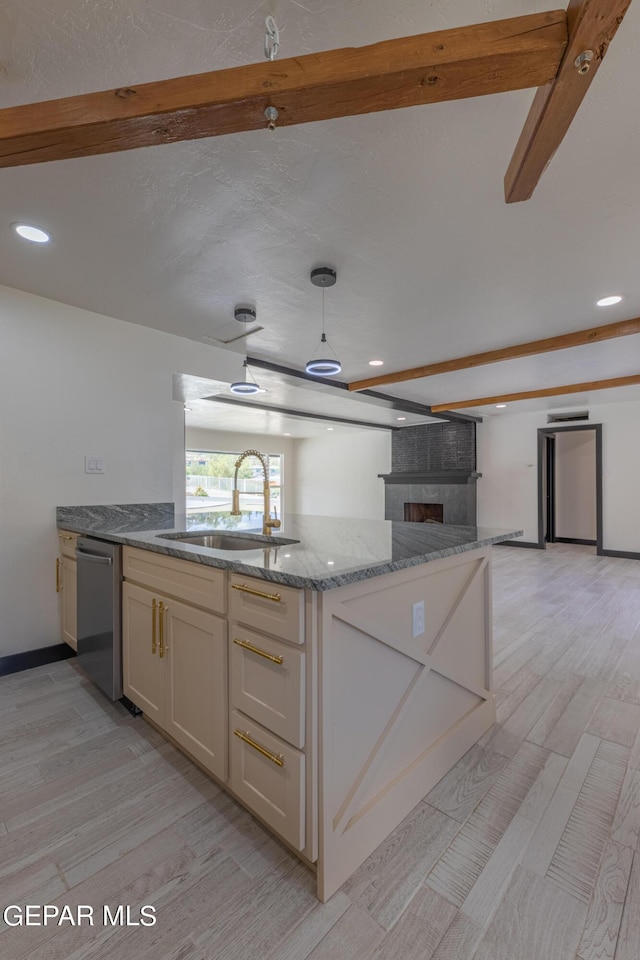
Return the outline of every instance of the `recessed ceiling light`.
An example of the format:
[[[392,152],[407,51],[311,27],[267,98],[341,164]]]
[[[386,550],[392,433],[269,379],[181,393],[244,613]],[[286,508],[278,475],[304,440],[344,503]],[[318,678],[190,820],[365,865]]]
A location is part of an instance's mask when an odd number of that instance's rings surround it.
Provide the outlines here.
[[[371,360],[369,361],[369,365],[374,366],[380,366],[384,364],[384,360],[375,359],[377,360]]]
[[[327,560],[327,565],[334,565],[334,561],[330,561],[332,560],[328,561]]]
[[[289,433],[284,433],[284,436],[291,436],[291,434]]]
[[[614,305],[622,301],[622,296],[618,295],[613,295],[601,299],[597,301],[597,306],[607,306]]]
[[[402,416],[400,416],[396,418],[398,419],[396,420],[401,421],[405,421],[406,419],[406,417]]]
[[[505,408],[506,408],[507,404],[505,403],[499,403],[501,404],[496,404],[496,408],[500,409]]]
[[[25,239],[35,243],[47,243],[50,239],[50,235],[40,228],[31,225],[20,223],[11,224],[18,235]]]
[[[332,427],[327,427],[328,432],[329,431],[333,431],[334,428]]]

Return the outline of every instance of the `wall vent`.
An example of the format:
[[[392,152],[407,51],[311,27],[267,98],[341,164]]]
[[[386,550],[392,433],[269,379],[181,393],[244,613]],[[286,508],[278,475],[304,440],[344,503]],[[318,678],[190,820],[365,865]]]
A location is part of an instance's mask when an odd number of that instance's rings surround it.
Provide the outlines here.
[[[571,412],[567,413],[551,414],[547,416],[547,423],[564,423],[589,420],[589,411],[583,411],[581,412]]]

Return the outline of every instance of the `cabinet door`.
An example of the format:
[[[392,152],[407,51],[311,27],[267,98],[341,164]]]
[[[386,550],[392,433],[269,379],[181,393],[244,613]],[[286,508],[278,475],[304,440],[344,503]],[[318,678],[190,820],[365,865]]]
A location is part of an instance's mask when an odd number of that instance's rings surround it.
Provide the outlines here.
[[[64,554],[60,559],[60,589],[61,639],[77,651],[77,561]]]
[[[163,598],[163,607],[165,648],[166,696],[164,727],[169,734],[208,770],[221,780],[227,780],[227,677],[226,622],[212,613],[194,608],[181,602]]]
[[[157,611],[152,604],[156,599],[152,592],[125,582],[123,586],[122,599],[123,653],[123,690],[126,696],[150,718],[160,726],[164,726],[164,685],[165,663],[159,655]]]

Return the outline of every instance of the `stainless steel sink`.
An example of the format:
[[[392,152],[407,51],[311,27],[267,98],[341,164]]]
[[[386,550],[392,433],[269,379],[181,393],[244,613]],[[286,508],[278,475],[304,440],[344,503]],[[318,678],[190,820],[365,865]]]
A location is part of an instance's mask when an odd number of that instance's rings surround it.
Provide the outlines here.
[[[256,537],[249,535],[236,535],[230,534],[225,531],[204,531],[199,533],[187,534],[172,534],[158,535],[160,538],[214,549],[231,551],[264,549],[298,543],[300,541],[277,537]]]

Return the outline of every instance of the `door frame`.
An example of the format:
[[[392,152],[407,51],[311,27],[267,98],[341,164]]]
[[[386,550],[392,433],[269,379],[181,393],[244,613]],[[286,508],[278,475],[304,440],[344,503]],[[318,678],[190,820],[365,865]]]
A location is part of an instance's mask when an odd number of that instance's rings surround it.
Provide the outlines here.
[[[544,482],[545,510],[545,524],[544,537],[546,543],[556,543],[555,506],[555,434],[547,434],[545,438],[544,466],[545,474]]]
[[[544,481],[545,455],[549,435],[561,432],[572,432],[591,430],[595,432],[596,446],[596,551],[599,556],[604,555],[603,544],[603,467],[602,424],[568,424],[566,425],[553,425],[538,429],[538,539],[537,545],[539,549],[546,549],[545,528],[545,512],[548,506],[544,501]]]

